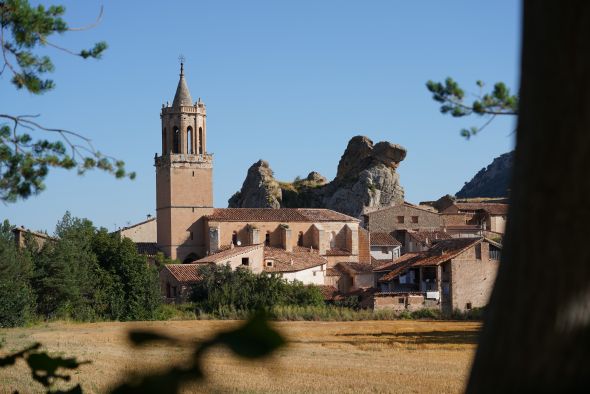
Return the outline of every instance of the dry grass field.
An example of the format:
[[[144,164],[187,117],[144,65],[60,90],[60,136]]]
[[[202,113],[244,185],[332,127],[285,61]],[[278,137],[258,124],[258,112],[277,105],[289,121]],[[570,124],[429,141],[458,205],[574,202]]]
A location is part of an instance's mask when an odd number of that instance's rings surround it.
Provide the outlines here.
[[[224,349],[212,350],[206,357],[207,382],[185,388],[185,392],[288,393],[330,392],[334,393],[383,392],[408,393],[454,393],[462,390],[474,352],[479,323],[432,321],[361,321],[357,322],[279,322],[275,324],[289,340],[289,345],[276,353],[272,358],[254,362],[235,358]],[[172,347],[158,344],[145,349],[129,348],[125,333],[131,328],[148,328],[191,341],[205,339],[217,331],[227,329],[238,322],[220,321],[166,321],[161,322],[103,323],[54,323],[30,328],[0,329],[0,341],[5,342],[0,354],[18,350],[33,342],[41,342],[50,353],[93,361],[73,374],[73,382],[81,382],[86,393],[103,393],[126,374],[161,369],[188,358],[188,353],[182,346]],[[0,369],[0,393],[8,393],[18,389],[22,393],[41,392],[41,386],[33,382],[24,363],[20,361],[17,365],[7,369]]]

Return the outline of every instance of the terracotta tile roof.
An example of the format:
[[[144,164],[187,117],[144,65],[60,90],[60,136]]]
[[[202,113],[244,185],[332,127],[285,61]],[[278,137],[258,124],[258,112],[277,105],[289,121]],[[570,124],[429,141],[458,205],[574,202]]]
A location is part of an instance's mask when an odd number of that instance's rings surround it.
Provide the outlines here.
[[[135,227],[140,226],[149,222],[154,221],[157,219],[154,217],[143,221],[124,227],[122,227],[119,231],[127,230]]]
[[[351,254],[351,252],[347,250],[339,248],[334,248],[326,250],[326,255],[329,256],[350,256]]]
[[[374,232],[370,234],[370,242],[371,246],[401,246],[401,243],[391,235],[383,232]]]
[[[319,288],[326,301],[332,301],[338,298],[339,293],[336,287],[327,285],[320,285]]]
[[[500,203],[488,203],[466,202],[457,202],[453,205],[461,211],[476,212],[474,211],[483,210],[487,212],[492,215],[506,215],[508,212],[508,204]],[[448,208],[447,209],[451,208],[452,206]]]
[[[206,217],[212,221],[234,221],[255,222],[259,221],[264,222],[357,222],[359,220],[341,213],[326,209],[281,208],[277,209],[269,208],[222,208],[220,209],[215,209],[213,213]]]
[[[173,277],[177,280],[182,283],[193,283],[202,280],[202,277],[200,273],[200,269],[201,265],[197,264],[168,264],[164,266],[163,270],[168,270]]]
[[[341,272],[337,269],[333,267],[326,269],[326,276],[334,276],[338,277],[342,276],[342,272]]]
[[[381,271],[389,271],[393,269],[398,266],[402,263],[411,259],[420,254],[419,252],[416,252],[412,253],[407,253],[392,261],[390,260],[386,261],[388,262],[383,262],[383,264],[375,265],[374,269],[372,269],[376,272]]]
[[[137,253],[150,256],[155,256],[158,251],[157,244],[154,242],[137,242],[135,244],[137,249]]]
[[[363,273],[369,273],[373,272],[373,265],[368,263],[350,262],[340,262],[336,264],[336,267],[340,267],[346,271],[358,274]]]
[[[324,257],[320,256],[316,249],[312,251],[308,248],[300,247],[294,247],[292,252],[288,252],[283,249],[279,248],[264,246],[264,255],[263,270],[266,272],[295,272],[319,266],[327,263],[327,261]],[[272,260],[273,264],[272,267],[267,267],[266,264],[267,260]]]
[[[433,246],[430,250],[417,253],[414,256],[402,261],[399,260],[408,255],[407,254],[394,261],[391,267],[391,271],[379,279],[380,282],[386,282],[391,280],[410,267],[427,266],[434,266],[439,265],[456,257],[467,249],[484,240],[484,238],[454,238],[440,241]]]
[[[441,231],[420,231],[416,232],[407,232],[408,237],[410,237],[414,242],[418,242],[424,245],[430,245],[435,241],[444,239],[448,239],[453,238],[448,233]]]
[[[199,264],[204,263],[222,263],[229,258],[230,258],[252,251],[263,247],[262,243],[256,245],[238,246],[220,251],[220,252],[207,256],[201,259],[197,260],[191,263]]]

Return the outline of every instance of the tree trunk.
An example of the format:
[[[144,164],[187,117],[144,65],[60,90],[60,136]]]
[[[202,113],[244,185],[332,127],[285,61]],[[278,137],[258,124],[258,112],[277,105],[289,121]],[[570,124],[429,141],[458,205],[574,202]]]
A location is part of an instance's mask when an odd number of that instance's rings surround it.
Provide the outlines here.
[[[590,92],[590,0],[561,1],[524,0],[524,10],[520,97],[521,96],[510,210],[502,259],[467,388],[468,393],[497,392],[556,392],[590,390]]]

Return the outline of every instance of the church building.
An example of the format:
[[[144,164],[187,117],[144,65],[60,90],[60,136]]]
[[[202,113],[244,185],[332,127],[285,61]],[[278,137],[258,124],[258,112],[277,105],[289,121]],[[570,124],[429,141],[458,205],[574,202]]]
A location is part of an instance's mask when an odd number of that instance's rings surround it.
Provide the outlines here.
[[[292,271],[296,266],[308,269],[310,265],[331,267],[339,262],[371,261],[368,252],[362,255],[366,248],[361,247],[359,252],[359,219],[326,209],[213,208],[213,156],[207,151],[207,122],[206,105],[200,100],[193,102],[184,74],[184,68],[181,63],[180,77],[172,105],[163,105],[161,111],[161,154],[155,157],[156,176],[157,248],[167,256],[185,263],[230,263],[234,265],[248,265],[255,271],[277,271],[279,266]],[[250,255],[238,259],[239,264],[234,262],[241,251]]]

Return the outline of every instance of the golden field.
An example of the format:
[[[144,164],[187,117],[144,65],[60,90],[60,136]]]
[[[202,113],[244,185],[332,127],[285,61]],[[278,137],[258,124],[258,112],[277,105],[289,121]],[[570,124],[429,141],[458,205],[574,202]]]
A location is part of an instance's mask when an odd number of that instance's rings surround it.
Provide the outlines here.
[[[384,392],[407,393],[454,393],[462,391],[474,352],[480,323],[469,322],[420,321],[359,321],[355,322],[278,322],[274,324],[290,343],[266,360],[254,362],[236,358],[224,349],[216,349],[207,354],[205,361],[207,381],[184,388],[184,392],[285,393],[329,392],[333,393]],[[190,353],[182,346],[155,345],[145,348],[130,348],[127,338],[127,330],[137,328],[149,328],[187,341],[204,340],[220,330],[224,330],[241,323],[233,321],[193,321],[83,323],[52,323],[36,327],[0,330],[0,343],[4,343],[0,353],[4,355],[21,349],[34,342],[41,342],[51,355],[73,356],[93,362],[73,372],[73,382],[80,382],[86,393],[104,393],[126,375],[169,367],[188,358]],[[15,366],[0,370],[0,393],[12,393],[16,388],[22,393],[42,392],[40,385],[32,381],[29,371],[22,360]]]

